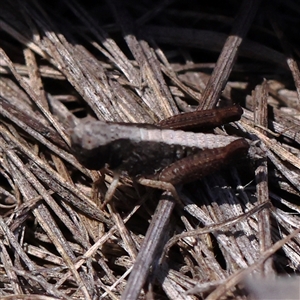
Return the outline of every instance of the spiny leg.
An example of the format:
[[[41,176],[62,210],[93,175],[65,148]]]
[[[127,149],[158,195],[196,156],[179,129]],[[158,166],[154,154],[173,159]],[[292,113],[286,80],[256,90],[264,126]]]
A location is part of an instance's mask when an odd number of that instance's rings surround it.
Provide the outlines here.
[[[216,127],[230,122],[239,120],[243,112],[242,108],[238,104],[233,106],[203,110],[197,110],[192,112],[184,113],[179,114],[163,120],[158,123],[160,127],[169,129],[192,130],[205,130],[212,129]]]
[[[168,182],[174,185],[186,183],[191,182],[204,177],[213,173],[219,169],[227,165],[231,162],[241,157],[245,156],[249,149],[249,145],[244,139],[240,139],[235,141],[224,147],[217,148],[213,149],[207,149],[203,150],[198,153],[188,156],[180,160],[175,162],[168,166],[163,169],[159,175],[158,179],[164,182]]]
[[[101,209],[103,209],[106,205],[108,203],[111,201],[114,195],[117,188],[118,184],[120,180],[120,175],[119,173],[115,173],[112,181],[105,195],[104,201],[102,205],[101,204]]]
[[[161,181],[157,180],[142,178],[140,178],[136,181],[140,184],[149,187],[159,189],[170,192],[176,201],[176,202],[182,206],[182,203],[174,185],[168,182]]]
[[[213,149],[206,149],[175,162],[163,169],[159,175],[158,180],[139,178],[137,182],[145,186],[164,190],[170,192],[176,201],[180,204],[182,203],[174,185],[186,183],[202,178],[212,173],[231,162],[232,160],[244,155],[248,151],[249,145],[245,140],[239,139],[224,147]]]

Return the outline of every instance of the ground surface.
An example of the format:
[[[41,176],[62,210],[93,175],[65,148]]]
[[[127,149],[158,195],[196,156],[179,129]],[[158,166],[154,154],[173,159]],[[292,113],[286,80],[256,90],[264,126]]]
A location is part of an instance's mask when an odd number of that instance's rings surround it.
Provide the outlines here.
[[[123,299],[220,299],[245,299],[250,297],[243,281],[250,274],[259,274],[271,279],[278,275],[297,275],[299,266],[299,190],[299,123],[300,79],[297,61],[299,57],[299,21],[300,7],[297,1],[247,1],[242,5],[235,1],[195,1],[65,1],[44,2],[32,1],[1,1],[0,8],[0,219],[1,234],[0,297],[18,299],[27,295],[31,299],[119,299],[123,294]],[[103,200],[114,174],[109,170],[91,171],[80,165],[70,147],[70,129],[87,117],[115,122],[154,123],[184,111],[234,105],[242,105],[244,113],[240,121],[215,129],[215,133],[244,137],[251,146],[248,155],[202,180],[185,185],[178,192],[183,205],[175,205],[173,199],[157,190],[133,185],[130,177],[122,177],[112,201],[102,208]],[[133,289],[125,288],[127,281]],[[293,284],[287,290],[293,292]]]

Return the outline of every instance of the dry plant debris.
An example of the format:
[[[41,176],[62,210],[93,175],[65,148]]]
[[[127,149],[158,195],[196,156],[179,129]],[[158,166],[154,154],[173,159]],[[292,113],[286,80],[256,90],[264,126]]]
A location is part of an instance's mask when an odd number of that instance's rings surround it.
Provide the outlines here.
[[[2,0],[0,6],[0,212],[0,267],[0,299],[247,299],[251,297],[242,281],[250,274],[271,279],[279,275],[298,275],[300,259],[300,230],[299,123],[300,80],[298,64],[300,4],[296,1],[152,1],[14,1]],[[167,193],[133,184],[131,178],[123,177],[111,202],[102,209],[101,205],[108,188],[113,181],[113,174],[110,170],[90,171],[78,163],[70,148],[69,130],[85,118],[134,123],[154,123],[181,112],[230,105],[237,102],[245,109],[241,121],[216,129],[217,133],[238,135],[247,139],[252,147],[247,158],[200,181],[185,185],[179,191],[183,206],[177,205]]]

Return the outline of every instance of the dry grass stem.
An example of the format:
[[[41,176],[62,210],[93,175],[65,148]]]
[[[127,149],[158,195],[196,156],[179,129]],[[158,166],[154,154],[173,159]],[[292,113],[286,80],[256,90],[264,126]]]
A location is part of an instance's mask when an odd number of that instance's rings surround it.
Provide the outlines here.
[[[2,0],[0,6],[0,290],[1,299],[233,299],[255,299],[252,281],[258,276],[271,280],[281,276],[298,276],[300,260],[300,167],[299,134],[300,118],[299,27],[300,7],[297,1],[226,1],[187,1],[85,1],[14,1]],[[237,136],[246,139],[250,146],[248,155],[200,180],[176,186],[149,178],[129,178],[126,174],[105,168],[101,170],[89,170],[79,163],[71,145],[71,132],[76,125],[94,119],[118,122],[157,124],[162,120],[184,112],[230,106],[238,104],[244,109],[241,120],[210,130],[213,134]]]

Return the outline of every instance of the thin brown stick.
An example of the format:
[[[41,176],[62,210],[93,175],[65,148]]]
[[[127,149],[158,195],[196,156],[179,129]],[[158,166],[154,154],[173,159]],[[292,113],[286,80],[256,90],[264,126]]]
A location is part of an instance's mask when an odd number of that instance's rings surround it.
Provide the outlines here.
[[[150,267],[155,263],[155,256],[157,260],[158,251],[162,251],[162,246],[161,242],[166,235],[168,228],[171,214],[175,206],[175,203],[168,193],[164,193],[157,207],[143,242],[143,244],[137,257],[129,278],[126,285],[126,288],[122,294],[122,299],[137,299],[150,271]]]
[[[213,108],[218,101],[221,93],[224,88],[233,67],[235,61],[237,57],[239,48],[250,27],[258,9],[260,4],[261,0],[252,0],[250,1],[244,0],[240,8],[240,10],[237,16],[231,32],[225,43],[209,81],[202,95],[201,103],[198,107],[198,109],[206,109]]]

